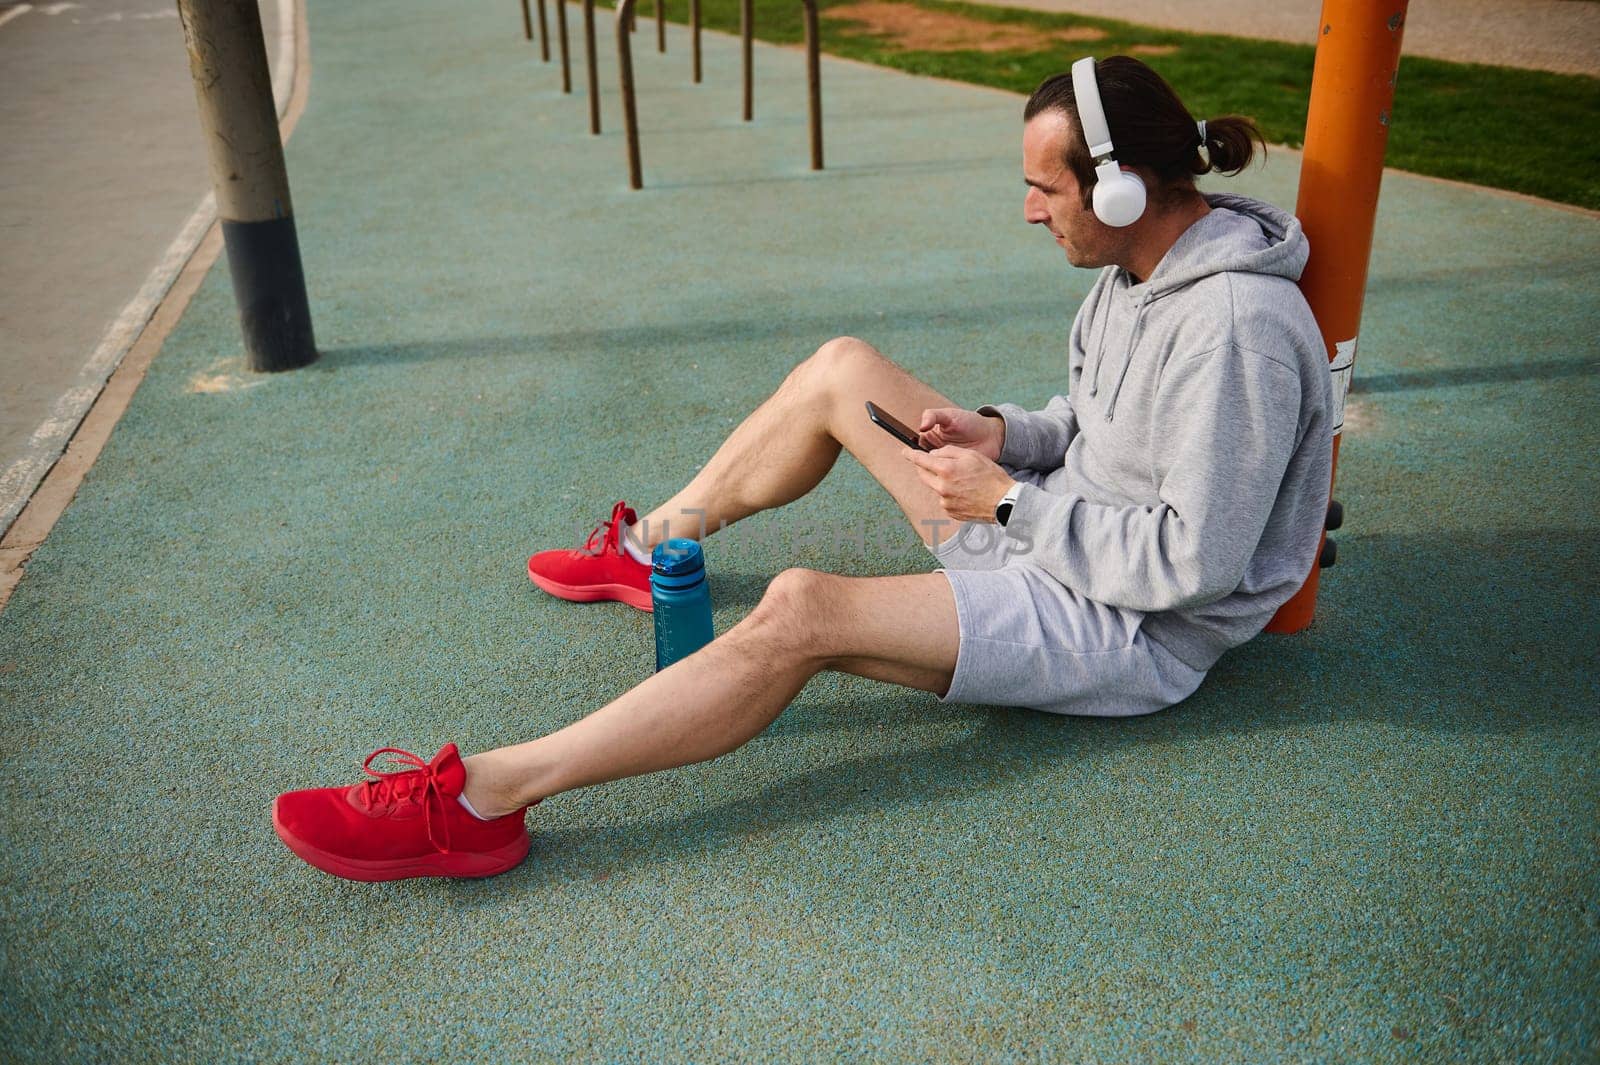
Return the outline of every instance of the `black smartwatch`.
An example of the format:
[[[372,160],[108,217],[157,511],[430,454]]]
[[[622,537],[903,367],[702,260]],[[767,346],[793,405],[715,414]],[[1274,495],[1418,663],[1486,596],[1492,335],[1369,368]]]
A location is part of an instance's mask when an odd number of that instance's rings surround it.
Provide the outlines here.
[[[995,520],[1000,526],[1005,527],[1010,517],[1015,503],[1019,495],[1022,486],[1020,482],[1014,482],[1012,487],[1002,498],[995,508]]]

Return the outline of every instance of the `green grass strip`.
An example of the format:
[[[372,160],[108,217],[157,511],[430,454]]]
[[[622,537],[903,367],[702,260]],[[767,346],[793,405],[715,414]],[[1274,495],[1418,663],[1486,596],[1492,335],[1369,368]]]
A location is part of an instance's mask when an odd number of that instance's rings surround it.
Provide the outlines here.
[[[903,6],[958,15],[980,22],[1027,27],[1040,31],[1038,46],[996,52],[910,50],[856,22],[830,18],[828,12],[854,0],[820,0],[824,52],[909,72],[1026,93],[1081,55],[1137,54],[1167,79],[1198,117],[1240,112],[1256,118],[1270,142],[1298,148],[1303,142],[1314,57],[1312,46],[1145,27],[1113,20],[932,0],[912,0]],[[1463,63],[1402,55],[1385,165],[1408,171],[1515,191],[1592,209],[1600,209],[1600,141],[1593,135],[1600,110],[1600,78]],[[773,44],[803,42],[802,4],[764,1],[755,9],[756,37]],[[738,34],[738,0],[702,0],[704,27]],[[667,0],[668,19],[687,22],[687,0]],[[1075,30],[1103,35],[1091,40],[1058,41],[1051,31]],[[642,4],[639,32],[647,35],[654,8]]]

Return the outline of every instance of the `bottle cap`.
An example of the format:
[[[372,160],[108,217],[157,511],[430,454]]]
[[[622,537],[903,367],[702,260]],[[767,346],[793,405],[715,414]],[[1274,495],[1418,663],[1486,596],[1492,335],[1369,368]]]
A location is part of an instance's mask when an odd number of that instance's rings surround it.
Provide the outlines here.
[[[705,568],[702,547],[696,540],[685,538],[674,538],[656,545],[652,553],[652,571],[654,575],[675,579],[672,583],[691,582],[700,576]]]

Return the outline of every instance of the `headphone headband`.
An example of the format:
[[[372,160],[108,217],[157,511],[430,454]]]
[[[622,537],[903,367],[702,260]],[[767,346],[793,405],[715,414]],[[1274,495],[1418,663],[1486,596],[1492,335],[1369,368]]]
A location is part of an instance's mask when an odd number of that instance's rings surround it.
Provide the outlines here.
[[[1073,63],[1071,70],[1080,128],[1094,166],[1096,178],[1091,197],[1093,212],[1100,221],[1112,227],[1125,227],[1137,221],[1144,213],[1147,197],[1144,181],[1135,173],[1123,170],[1114,156],[1114,149],[1098,88],[1095,59],[1086,56]]]
[[[1095,72],[1095,59],[1091,56],[1079,59],[1072,64],[1071,72],[1080,125],[1091,157],[1098,162],[1104,157],[1112,155],[1114,150],[1098,88]]]

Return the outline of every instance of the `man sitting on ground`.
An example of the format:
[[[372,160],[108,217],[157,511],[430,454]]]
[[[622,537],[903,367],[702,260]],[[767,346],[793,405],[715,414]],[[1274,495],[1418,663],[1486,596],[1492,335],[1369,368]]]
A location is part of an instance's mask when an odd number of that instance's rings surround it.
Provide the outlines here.
[[[292,851],[320,869],[352,879],[491,875],[513,867],[527,854],[526,807],[563,791],[716,758],[762,733],[818,671],[835,670],[935,693],[944,701],[1015,706],[1065,714],[1127,715],[1151,713],[1188,697],[1223,652],[1254,637],[1308,576],[1325,518],[1331,459],[1330,382],[1324,343],[1296,283],[1309,251],[1293,216],[1256,200],[1198,193],[1194,174],[1243,170],[1261,137],[1251,121],[1234,116],[1197,123],[1168,85],[1140,61],[1117,56],[1047,80],[1026,103],[1023,142],[1026,221],[1046,227],[1074,266],[1103,268],[1070,329],[1067,393],[1035,412],[1008,403],[966,411],[858,339],[833,339],[796,367],[679,493],[641,521],[621,502],[603,525],[600,551],[544,551],[529,560],[529,576],[544,590],[571,600],[615,599],[649,610],[648,550],[669,533],[715,529],[809,493],[847,449],[884,485],[944,568],[931,573],[858,579],[792,568],[774,578],[756,609],[724,635],[577,722],[536,740],[463,759],[450,743],[430,763],[398,751],[410,768],[348,787],[289,792],[274,802],[274,827]],[[906,447],[867,420],[865,399],[916,421],[926,453]]]

